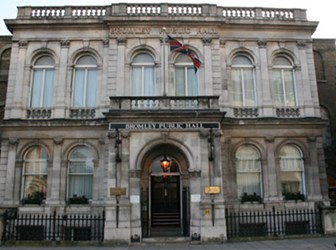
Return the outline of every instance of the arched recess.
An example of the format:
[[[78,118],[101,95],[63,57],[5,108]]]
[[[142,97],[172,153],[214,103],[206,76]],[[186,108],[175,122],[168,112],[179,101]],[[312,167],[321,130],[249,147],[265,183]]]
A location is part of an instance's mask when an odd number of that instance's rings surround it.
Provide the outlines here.
[[[189,205],[189,191],[188,158],[178,145],[176,145],[171,142],[160,142],[152,145],[142,156],[140,160],[141,166],[141,215],[142,231],[143,237],[154,236],[187,236],[189,233],[190,210]],[[157,171],[161,159],[166,158],[170,160],[171,167],[176,168],[172,171]],[[169,220],[165,219],[169,216]]]

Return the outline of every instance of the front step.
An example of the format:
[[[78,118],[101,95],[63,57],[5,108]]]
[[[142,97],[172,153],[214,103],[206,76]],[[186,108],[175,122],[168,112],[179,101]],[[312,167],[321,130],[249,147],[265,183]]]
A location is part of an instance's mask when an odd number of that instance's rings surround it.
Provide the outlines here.
[[[152,219],[152,226],[180,226],[180,215],[178,211],[176,212],[154,212],[153,211],[151,221]]]

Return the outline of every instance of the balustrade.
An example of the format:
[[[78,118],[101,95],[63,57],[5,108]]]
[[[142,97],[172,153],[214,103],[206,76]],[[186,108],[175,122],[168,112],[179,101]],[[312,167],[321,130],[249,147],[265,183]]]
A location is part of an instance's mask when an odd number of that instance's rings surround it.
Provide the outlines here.
[[[156,4],[134,4],[121,3],[108,6],[81,6],[47,7],[33,7],[27,6],[18,8],[18,14],[17,19],[67,18],[101,18],[107,16],[212,16],[225,19],[252,20],[269,20],[286,21],[307,20],[306,14],[306,10],[302,9],[288,9],[266,8],[261,8],[257,7],[253,8],[247,7],[224,7],[207,4],[170,4],[166,3]]]

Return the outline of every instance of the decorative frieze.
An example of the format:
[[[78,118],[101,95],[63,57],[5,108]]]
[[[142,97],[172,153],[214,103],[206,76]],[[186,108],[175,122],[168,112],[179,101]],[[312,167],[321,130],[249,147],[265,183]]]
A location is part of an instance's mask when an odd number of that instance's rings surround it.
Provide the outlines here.
[[[41,108],[34,108],[32,109],[28,109],[26,115],[27,118],[32,119],[47,119],[51,118],[51,109]]]
[[[298,117],[300,116],[300,112],[299,108],[276,108],[276,113],[277,117],[285,118],[289,118]]]
[[[84,109],[71,109],[70,112],[70,118],[84,119],[89,118],[94,118],[95,116],[95,109],[88,109],[82,108]]]
[[[237,107],[233,109],[234,113],[235,118],[236,117],[247,118],[259,117],[258,108],[239,108]]]

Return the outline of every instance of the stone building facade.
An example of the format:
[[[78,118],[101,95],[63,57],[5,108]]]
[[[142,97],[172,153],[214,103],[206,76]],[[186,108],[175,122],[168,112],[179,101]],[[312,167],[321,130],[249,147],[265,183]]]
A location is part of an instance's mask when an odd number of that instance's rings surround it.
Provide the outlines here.
[[[19,7],[16,19],[5,19],[7,27],[13,33],[4,120],[1,124],[0,199],[3,208],[17,208],[20,213],[93,213],[105,211],[106,218],[104,234],[105,240],[128,241],[156,236],[193,237],[205,240],[226,239],[225,211],[267,209],[272,207],[287,208],[314,208],[321,204],[328,205],[328,197],[322,131],[325,123],[321,117],[315,73],[312,34],[317,26],[317,22],[307,20],[306,11],[301,9],[235,8],[204,4],[123,4],[105,6]],[[176,50],[171,51],[168,35],[180,44]],[[297,203],[290,202],[290,195],[299,195],[305,200]],[[259,200],[258,204],[243,203],[245,198]],[[198,69],[191,59],[196,58],[202,62]]]
[[[334,39],[314,39],[313,42],[314,57],[316,72],[317,83],[321,108],[321,116],[324,121],[325,119],[326,125],[324,131],[324,143],[327,172],[327,178],[329,186],[329,194],[332,205],[336,205],[336,129],[336,104],[334,100],[336,95],[336,40]]]

